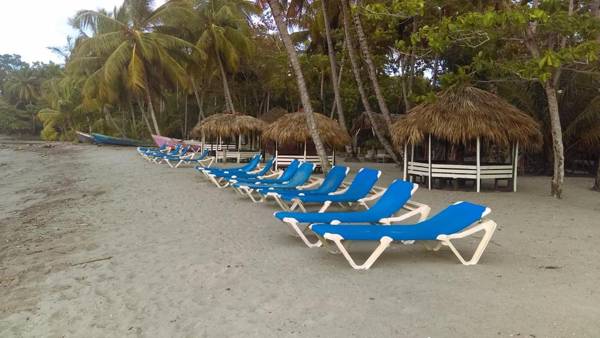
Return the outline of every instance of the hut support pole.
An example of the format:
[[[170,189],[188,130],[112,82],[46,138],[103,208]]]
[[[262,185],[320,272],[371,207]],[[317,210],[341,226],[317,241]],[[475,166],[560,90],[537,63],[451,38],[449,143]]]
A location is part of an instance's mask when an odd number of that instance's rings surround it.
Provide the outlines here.
[[[514,146],[513,170],[513,191],[516,192],[517,190],[517,183],[518,165],[518,160],[519,156],[518,153],[519,149],[519,145],[518,141],[517,141]]]
[[[480,138],[478,137],[476,141],[476,153],[477,151],[476,158],[476,186],[477,192],[480,192],[480,174],[481,170],[480,165]]]
[[[240,133],[238,136],[238,147],[237,152],[238,150],[237,159],[237,163],[240,163],[241,143],[242,145],[242,136]]]
[[[306,163],[307,157],[307,143],[305,139],[304,146],[303,159]]]
[[[275,169],[277,170],[279,169],[278,164],[279,164],[278,161],[278,144],[279,143],[275,142]]]
[[[405,143],[404,148],[404,161],[403,176],[403,180],[407,181],[407,165],[408,157],[407,159],[408,153],[408,147],[407,143]]]
[[[431,138],[431,134],[429,134],[428,137],[428,189],[431,190],[432,186],[432,155],[431,153],[432,149]]]
[[[414,158],[414,144],[411,144],[411,154],[410,163],[410,167],[409,168],[411,172],[413,168]],[[411,183],[413,181],[413,177],[411,174],[410,179]]]

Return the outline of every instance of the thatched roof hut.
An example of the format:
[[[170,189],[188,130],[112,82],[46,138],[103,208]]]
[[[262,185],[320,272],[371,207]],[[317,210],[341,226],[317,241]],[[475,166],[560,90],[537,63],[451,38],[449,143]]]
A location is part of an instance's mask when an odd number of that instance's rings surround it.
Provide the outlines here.
[[[275,141],[280,144],[291,143],[301,143],[311,139],[306,119],[305,112],[287,113],[266,127],[263,132],[263,138]],[[320,113],[315,113],[316,124],[323,142],[333,147],[341,147],[350,143],[350,137],[341,127],[337,121],[331,119]]]
[[[457,86],[444,91],[437,95],[436,100],[419,105],[409,111],[405,118],[393,124],[391,128],[392,135],[395,145],[401,146],[407,143],[417,144],[423,141],[427,135],[455,144],[466,144],[478,139],[482,141],[504,146],[509,146],[518,142],[521,147],[527,149],[536,149],[541,146],[542,138],[538,123],[525,113],[498,96],[489,92],[477,88],[466,86]]]
[[[259,117],[259,119],[268,123],[272,123],[289,112],[285,109],[277,106],[272,108],[267,112]]]
[[[229,137],[238,136],[242,134],[248,134],[252,132],[256,132],[260,133],[267,125],[265,122],[254,117],[237,113],[221,113],[212,115],[201,121],[193,128],[192,133],[193,136],[199,137],[203,134],[208,137]]]

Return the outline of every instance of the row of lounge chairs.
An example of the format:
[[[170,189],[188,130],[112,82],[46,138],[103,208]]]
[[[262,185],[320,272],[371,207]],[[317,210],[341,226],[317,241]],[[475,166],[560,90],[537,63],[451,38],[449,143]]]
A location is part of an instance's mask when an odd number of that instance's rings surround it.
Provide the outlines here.
[[[216,158],[209,156],[209,151],[205,150],[201,152],[196,152],[189,146],[178,145],[172,148],[166,145],[164,145],[159,148],[145,147],[138,147],[137,150],[140,155],[149,161],[158,164],[165,163],[172,168],[178,168],[185,165],[200,165],[205,167],[211,165]]]
[[[354,269],[369,269],[392,242],[411,244],[417,241],[423,241],[427,249],[438,251],[443,246],[449,247],[463,265],[476,265],[496,229],[496,223],[487,218],[491,210],[484,206],[464,201],[454,203],[430,218],[430,206],[410,200],[418,188],[418,184],[396,179],[386,189],[375,186],[382,172],[369,168],[362,168],[348,181],[349,168],[342,166],[334,166],[323,179],[312,176],[315,167],[313,163],[294,161],[283,171],[273,171],[273,158],[261,165],[261,155],[255,155],[246,165],[230,168],[213,168],[211,163],[199,165],[195,168],[220,189],[230,188],[239,194],[248,197],[255,203],[263,203],[273,200],[283,210],[274,213],[274,217],[286,224],[309,247],[324,247],[341,253]],[[347,241],[378,241],[379,245],[362,264],[357,263],[343,244]],[[457,250],[452,241],[472,235],[481,231],[483,235],[472,257],[467,259]],[[328,211],[333,204],[353,210],[347,211]],[[412,218],[418,218],[415,224],[405,223]],[[309,211],[314,206],[315,211]]]

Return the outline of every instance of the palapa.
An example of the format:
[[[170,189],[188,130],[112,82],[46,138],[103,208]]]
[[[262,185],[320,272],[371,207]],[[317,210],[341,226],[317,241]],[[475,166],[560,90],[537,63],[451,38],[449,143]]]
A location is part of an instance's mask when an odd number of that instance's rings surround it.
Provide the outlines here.
[[[263,138],[275,141],[280,144],[293,143],[301,143],[312,139],[308,127],[305,112],[287,113],[266,127],[263,132]],[[350,143],[350,137],[341,127],[338,122],[319,113],[314,114],[319,134],[323,142],[333,147],[341,147]]]
[[[201,121],[196,125],[192,131],[192,136],[201,137],[203,133],[207,137],[231,137],[254,132],[261,133],[267,124],[263,121],[251,116],[238,113],[221,113],[212,115]]]
[[[541,148],[542,138],[538,123],[531,117],[495,94],[471,86],[457,86],[448,89],[438,94],[433,102],[427,102],[419,105],[410,110],[406,117],[394,123],[391,128],[392,135],[395,145],[400,147],[407,143],[417,144],[423,141],[427,135],[456,144],[466,144],[479,138],[483,141],[504,146],[509,146],[518,142],[521,148],[535,150]]]

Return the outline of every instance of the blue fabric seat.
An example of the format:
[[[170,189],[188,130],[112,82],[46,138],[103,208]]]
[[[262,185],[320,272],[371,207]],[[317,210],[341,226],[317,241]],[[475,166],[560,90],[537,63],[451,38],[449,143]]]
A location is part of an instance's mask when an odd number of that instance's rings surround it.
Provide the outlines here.
[[[301,212],[291,212],[281,211],[274,214],[275,217],[282,221],[287,218],[295,220],[298,223],[330,223],[334,221],[353,223],[357,222],[370,223],[375,223],[384,218],[390,217],[402,208],[411,197],[415,188],[415,184],[401,180],[395,180],[386,190],[380,198],[372,207],[367,210],[362,211],[344,212],[325,212],[327,213],[309,212],[305,213]]]
[[[274,184],[286,182],[292,178],[300,166],[300,162],[297,160],[293,160],[290,164],[284,171],[279,178],[269,179],[245,178],[233,179],[234,183],[233,186],[237,188],[241,186],[246,185],[255,184],[259,182],[262,184]]]
[[[309,228],[324,241],[328,240],[334,243],[353,268],[358,269],[369,269],[392,241],[407,241],[411,242],[416,240],[431,241],[440,241],[439,245],[432,250],[436,250],[443,245],[448,246],[464,265],[473,265],[477,263],[490,240],[496,227],[496,223],[491,220],[483,219],[490,213],[490,209],[484,206],[468,202],[459,202],[449,206],[434,216],[428,219],[413,225],[383,225],[361,224],[313,224]],[[352,241],[380,241],[379,245],[362,265],[358,265],[350,255],[342,242],[347,240]],[[465,260],[451,241],[469,236],[480,231],[485,232],[471,259]]]
[[[227,170],[222,171],[214,173],[215,177],[222,178],[229,180],[230,179],[238,179],[236,178],[245,179],[252,179],[261,177],[267,174],[272,169],[274,162],[274,158],[270,158],[272,159],[268,160],[260,171],[249,173],[251,172],[242,172],[238,170],[231,172]]]
[[[238,172],[248,172],[253,170],[257,168],[260,163],[262,156],[261,154],[256,154],[258,155],[253,156],[248,163],[242,166],[229,168],[209,168],[202,166],[197,166],[195,170],[202,171],[206,174],[214,174],[221,173],[225,171],[229,173]]]
[[[317,188],[309,189],[279,189],[273,188],[264,193],[278,194],[283,200],[289,201],[297,196],[303,196],[313,194],[327,194],[335,191],[341,186],[349,171],[349,168],[344,166],[334,166],[328,173],[322,182]]]
[[[256,181],[255,183],[243,184],[245,183],[240,183],[240,186],[244,186],[248,189],[254,189],[257,191],[267,191],[271,189],[293,189],[306,183],[310,178],[315,168],[315,163],[306,162],[301,164],[295,172],[293,176],[289,178],[289,180],[282,181],[279,183],[269,183],[265,180]]]

